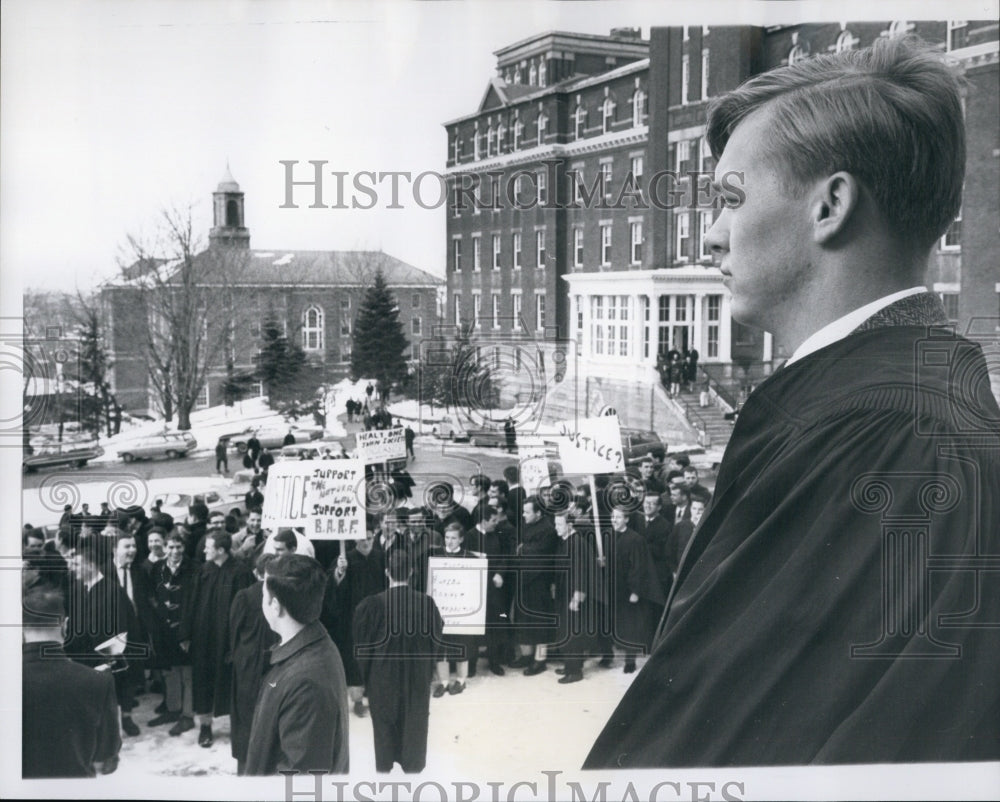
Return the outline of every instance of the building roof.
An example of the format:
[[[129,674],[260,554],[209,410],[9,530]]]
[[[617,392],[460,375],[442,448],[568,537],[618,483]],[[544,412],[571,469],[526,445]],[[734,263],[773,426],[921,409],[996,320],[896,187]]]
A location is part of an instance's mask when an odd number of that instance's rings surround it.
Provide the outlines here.
[[[227,163],[225,173],[217,187],[216,192],[240,192],[240,187],[232,175],[228,162]]]
[[[210,269],[216,254],[221,251],[235,258],[227,260],[232,267],[230,274],[232,283],[239,286],[324,287],[350,286],[369,287],[376,271],[380,267],[388,287],[420,287],[435,288],[444,284],[444,280],[381,251],[246,250],[222,248],[204,250],[196,256],[196,261]]]

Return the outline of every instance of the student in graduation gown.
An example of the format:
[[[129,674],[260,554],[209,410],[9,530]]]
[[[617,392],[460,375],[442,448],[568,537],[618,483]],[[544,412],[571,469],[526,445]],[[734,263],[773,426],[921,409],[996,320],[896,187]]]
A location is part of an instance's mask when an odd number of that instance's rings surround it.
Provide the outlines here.
[[[554,579],[551,561],[558,547],[559,538],[549,517],[544,511],[542,503],[537,496],[529,496],[523,503],[523,521],[517,553],[517,592],[514,599],[513,618],[522,655],[513,667],[524,667],[524,673],[530,677],[546,670],[547,644],[553,642],[557,636],[555,608],[550,589]]]
[[[268,563],[277,558],[274,554],[264,553],[257,558],[254,574],[257,581],[235,594],[230,609],[229,634],[233,678],[230,710],[232,755],[237,761],[237,773],[244,775],[254,710],[263,678],[269,667],[270,648],[278,641],[278,637],[268,625],[262,611],[263,581]]]
[[[429,716],[430,686],[436,658],[442,646],[442,618],[432,598],[409,588],[408,582],[411,571],[405,551],[393,551],[389,557],[387,571],[390,586],[386,591],[364,599],[355,612],[353,630],[356,657],[369,699],[374,735],[376,771],[389,772],[398,761],[405,773],[418,773],[425,767]]]
[[[585,768],[1000,761],[1000,636],[1000,576],[983,556],[1000,554],[1000,412],[987,380],[988,367],[980,345],[951,332],[939,298],[922,286],[930,252],[958,213],[965,170],[962,91],[952,70],[932,48],[908,39],[885,38],[866,49],[817,57],[755,77],[714,106],[707,130],[719,175],[742,175],[743,204],[724,208],[707,236],[733,294],[733,318],[771,332],[792,354],[786,363],[753,391],[741,409],[720,466],[713,499],[683,557],[673,595],[651,656],[613,713],[586,760]]]

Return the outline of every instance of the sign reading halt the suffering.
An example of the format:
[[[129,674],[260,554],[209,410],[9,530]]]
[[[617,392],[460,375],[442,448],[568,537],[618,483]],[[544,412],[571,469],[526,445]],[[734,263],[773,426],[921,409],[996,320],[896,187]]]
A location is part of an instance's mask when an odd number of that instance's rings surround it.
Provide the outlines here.
[[[365,508],[364,463],[358,459],[280,461],[269,468],[262,514],[262,526],[266,528],[289,527],[304,527],[306,535],[313,540],[353,540],[363,536],[366,527]]]
[[[388,429],[356,432],[356,448],[357,456],[366,464],[380,463],[398,459],[406,459],[405,431],[401,426]]]
[[[428,562],[428,572],[427,587],[439,610],[444,623],[443,634],[466,635],[485,635],[486,601],[488,574],[488,560],[484,558],[465,558],[429,557]]]

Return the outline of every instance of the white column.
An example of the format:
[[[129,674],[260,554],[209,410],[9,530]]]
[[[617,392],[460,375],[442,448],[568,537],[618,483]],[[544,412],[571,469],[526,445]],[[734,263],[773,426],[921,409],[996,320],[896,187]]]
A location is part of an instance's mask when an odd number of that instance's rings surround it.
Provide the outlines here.
[[[731,305],[731,296],[727,293],[722,293],[720,313],[719,354],[720,361],[725,362],[732,362],[731,348],[732,330]]]
[[[693,328],[694,326],[692,347],[699,352],[699,359],[704,352],[703,345],[703,332],[702,309],[704,301],[704,293],[695,292],[694,297]]]
[[[591,331],[591,310],[590,293],[581,291],[580,296],[583,309],[583,334],[581,348],[581,357],[588,361],[592,358]]]
[[[773,335],[769,332],[764,332],[763,341],[763,353],[762,358],[764,362],[768,362],[772,360],[773,340]]]
[[[639,293],[634,291],[629,295],[630,311],[630,340],[629,357],[634,362],[641,362],[643,358],[642,351],[642,329],[644,324],[642,320],[642,311],[641,298]]]

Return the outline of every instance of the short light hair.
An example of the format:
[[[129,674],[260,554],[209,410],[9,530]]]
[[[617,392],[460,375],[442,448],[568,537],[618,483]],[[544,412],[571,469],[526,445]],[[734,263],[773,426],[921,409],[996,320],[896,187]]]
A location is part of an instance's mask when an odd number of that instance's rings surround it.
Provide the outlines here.
[[[710,107],[707,136],[713,155],[719,159],[736,127],[751,113],[766,106],[771,113],[768,123],[768,147],[775,161],[785,171],[793,193],[807,182],[841,171],[849,172],[867,188],[892,232],[900,239],[928,249],[946,232],[960,210],[966,158],[966,141],[961,96],[963,82],[954,68],[920,39],[911,36],[876,40],[870,47],[836,54],[823,54],[752,77],[737,89],[717,99]]]

